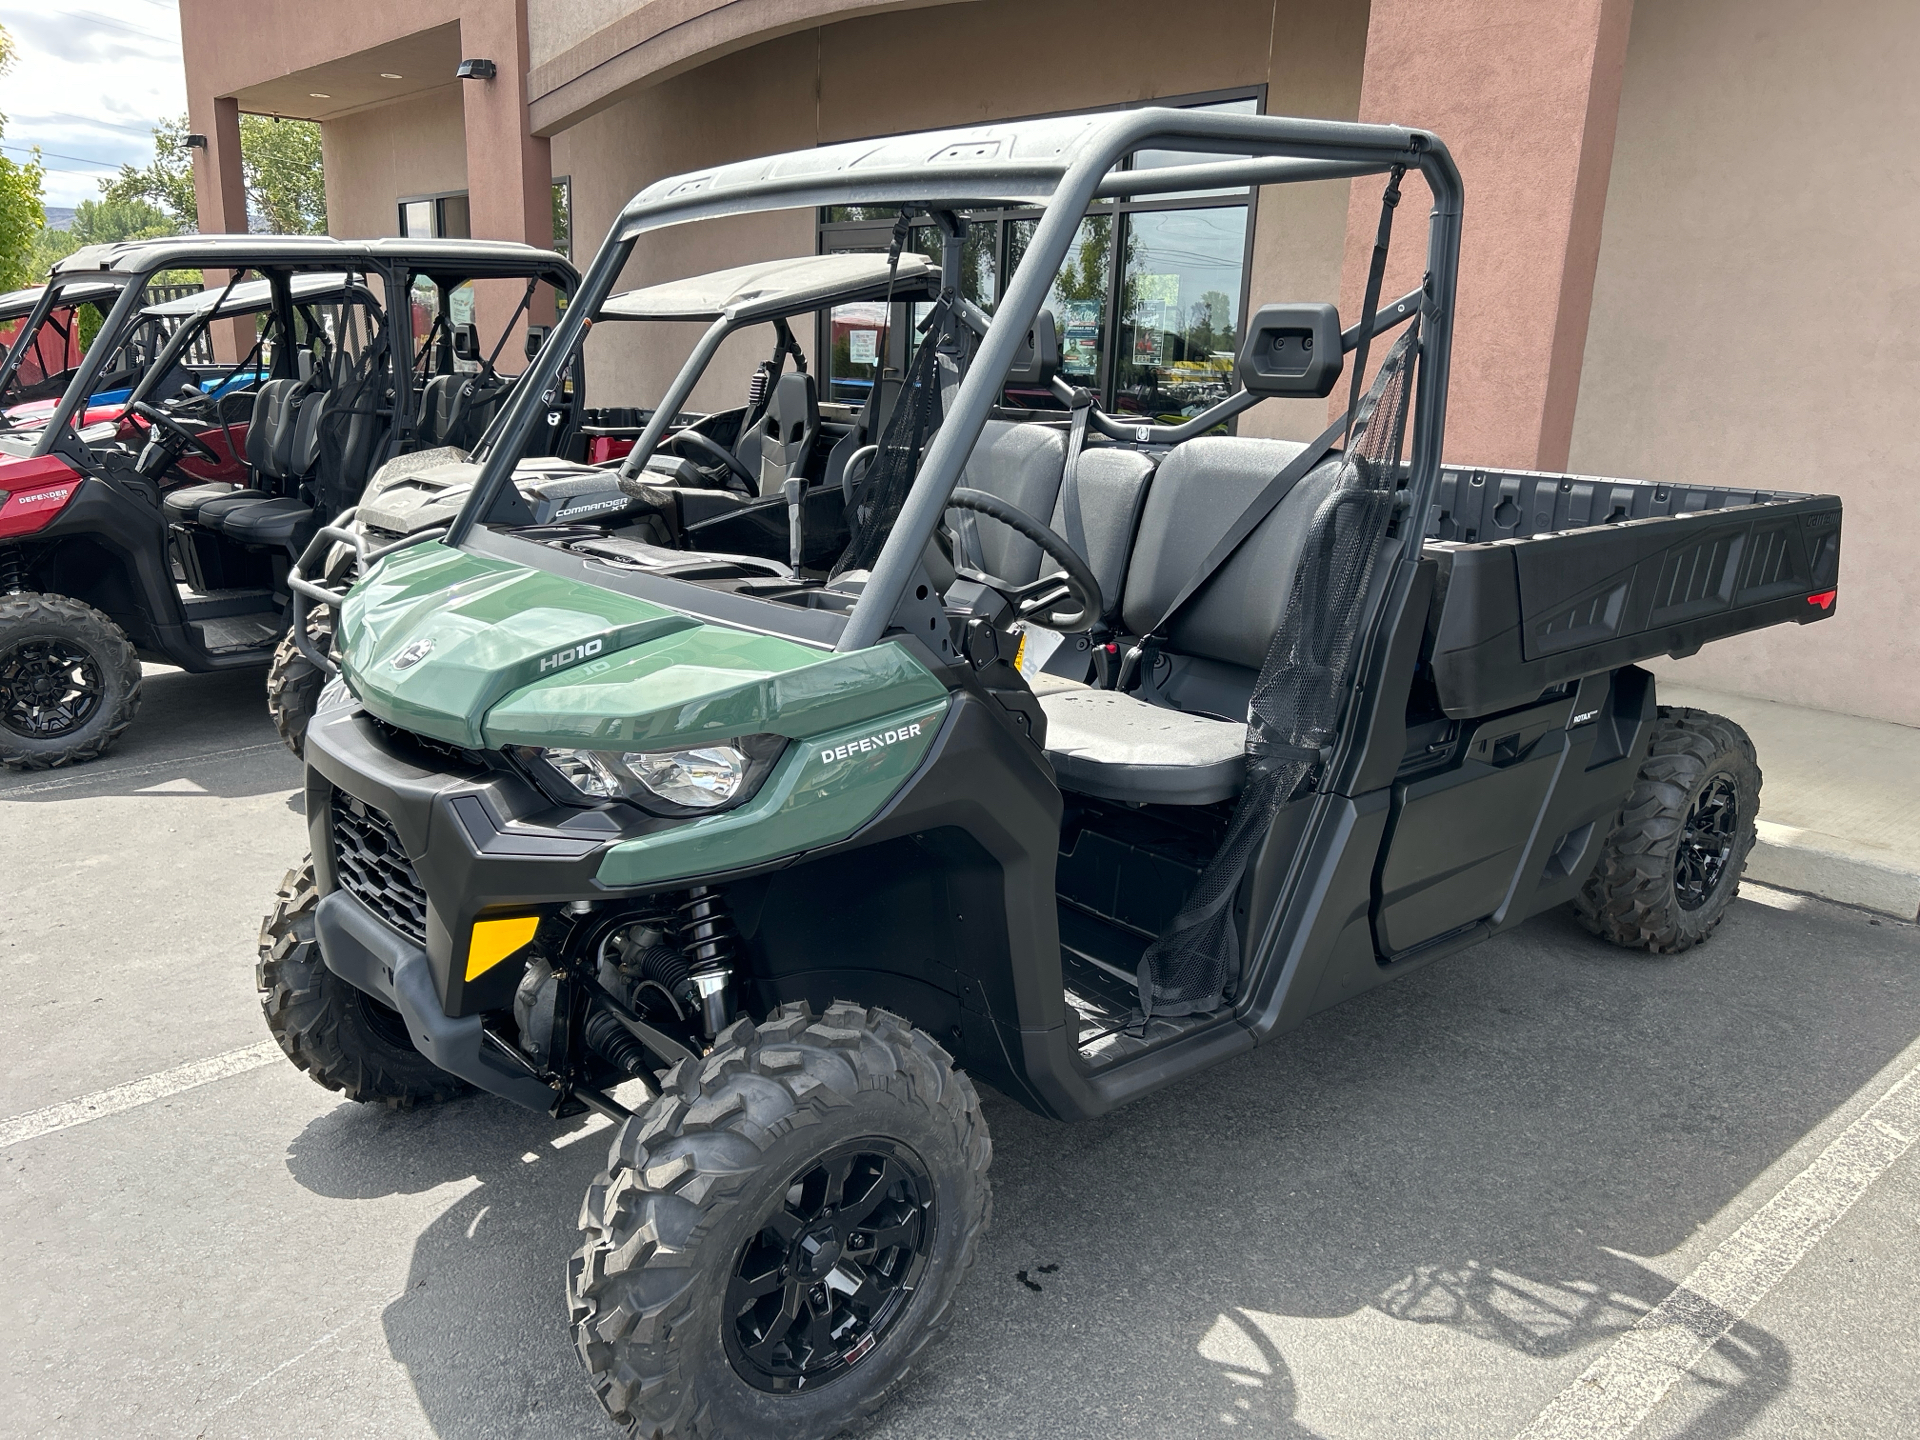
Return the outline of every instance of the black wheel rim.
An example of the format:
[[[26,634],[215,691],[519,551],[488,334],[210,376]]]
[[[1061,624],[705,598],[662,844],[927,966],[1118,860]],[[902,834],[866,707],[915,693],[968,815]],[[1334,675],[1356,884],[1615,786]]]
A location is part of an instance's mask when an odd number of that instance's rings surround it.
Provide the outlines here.
[[[1683,911],[1698,911],[1716,893],[1727,872],[1735,842],[1739,817],[1738,794],[1730,776],[1723,774],[1712,777],[1696,798],[1688,813],[1675,857],[1675,888],[1678,904]]]
[[[20,641],[0,655],[0,724],[16,735],[35,740],[57,739],[83,729],[104,702],[105,687],[100,668],[91,653],[72,641],[53,638],[33,638]]]
[[[871,1353],[902,1318],[925,1269],[936,1226],[931,1178],[919,1158],[907,1146],[870,1136],[838,1146],[792,1178],[779,1206],[740,1251],[726,1290],[722,1327],[727,1354],[737,1373],[758,1389],[781,1394],[811,1389],[840,1377]]]

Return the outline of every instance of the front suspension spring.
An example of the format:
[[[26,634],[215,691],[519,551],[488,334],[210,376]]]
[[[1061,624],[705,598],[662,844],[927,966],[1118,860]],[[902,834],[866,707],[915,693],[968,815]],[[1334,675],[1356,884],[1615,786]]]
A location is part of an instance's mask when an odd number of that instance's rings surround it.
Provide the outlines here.
[[[691,969],[697,971],[726,966],[730,963],[733,947],[733,928],[723,897],[709,886],[699,886],[688,891],[689,899],[680,906],[682,946]]]
[[[26,572],[17,547],[0,547],[0,595],[10,595],[20,593],[26,588]]]

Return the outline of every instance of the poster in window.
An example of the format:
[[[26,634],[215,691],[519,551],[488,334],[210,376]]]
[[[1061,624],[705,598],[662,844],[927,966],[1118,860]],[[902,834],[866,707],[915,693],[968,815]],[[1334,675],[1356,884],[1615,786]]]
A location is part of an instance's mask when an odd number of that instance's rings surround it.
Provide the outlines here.
[[[848,332],[848,359],[851,364],[865,366],[877,364],[879,331],[871,329],[855,329]]]
[[[1061,353],[1063,369],[1079,373],[1090,373],[1098,369],[1100,302],[1092,300],[1071,300],[1063,303]]]

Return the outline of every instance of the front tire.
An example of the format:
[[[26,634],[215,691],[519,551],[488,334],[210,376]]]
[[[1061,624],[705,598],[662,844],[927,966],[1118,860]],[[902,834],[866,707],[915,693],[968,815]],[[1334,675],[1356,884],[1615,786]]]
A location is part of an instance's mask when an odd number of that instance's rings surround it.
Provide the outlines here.
[[[290,631],[277,646],[267,677],[267,705],[277,732],[295,757],[304,759],[304,737],[328,677],[301,653]],[[308,635],[321,654],[331,654],[335,632],[335,611],[330,607],[315,607],[308,615]]]
[[[706,1059],[683,1061],[666,1075],[659,1099],[624,1123],[581,1211],[586,1240],[568,1272],[575,1343],[597,1394],[613,1419],[648,1440],[820,1440],[879,1407],[949,1322],[958,1281],[973,1262],[990,1216],[990,1141],[975,1089],[937,1042],[886,1011],[836,1004],[817,1020],[805,1005],[786,1005],[759,1027],[743,1019],[723,1033]]]
[[[1757,835],[1761,774],[1752,742],[1741,727],[1729,719],[1694,709],[1661,706],[1651,749],[1595,868],[1574,905],[1586,928],[1617,945],[1664,954],[1680,953],[1709,937],[1737,895],[1739,882]]]
[[[63,595],[26,592],[0,596],[0,764],[13,769],[49,769],[93,759],[105,753],[136,716],[141,700],[141,664],[125,634],[109,618],[82,602]]]
[[[401,1015],[333,973],[324,962],[314,932],[314,914],[319,901],[312,858],[287,874],[260,930],[256,983],[268,1028],[288,1058],[317,1083],[354,1101],[403,1108],[450,1100],[469,1091],[467,1083],[435,1066],[410,1043]]]

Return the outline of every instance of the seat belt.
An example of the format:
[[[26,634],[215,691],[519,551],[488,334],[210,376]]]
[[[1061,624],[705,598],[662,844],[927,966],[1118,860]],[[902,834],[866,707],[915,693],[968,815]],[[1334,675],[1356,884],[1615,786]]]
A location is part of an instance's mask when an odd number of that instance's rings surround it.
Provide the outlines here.
[[[1359,338],[1346,410],[1273,477],[1224,534],[1150,628],[1129,647],[1115,675],[1112,687],[1123,692],[1132,689],[1144,659],[1160,647],[1181,610],[1236,552],[1252,532],[1276,509],[1294,487],[1329,453],[1338,437],[1344,450],[1358,406],[1390,243],[1393,213],[1399,201],[1404,166],[1393,166],[1384,196],[1363,299]]]
[[[1076,387],[1072,394],[1072,416],[1060,495],[1067,542],[1084,561],[1089,559],[1078,487],[1078,465],[1084,449],[1093,405],[1093,396],[1088,390]]]

